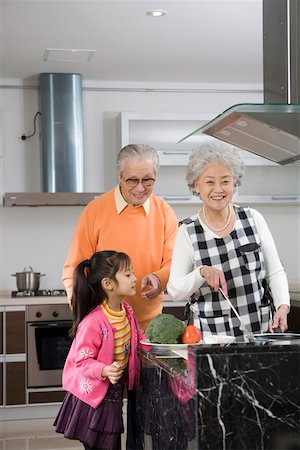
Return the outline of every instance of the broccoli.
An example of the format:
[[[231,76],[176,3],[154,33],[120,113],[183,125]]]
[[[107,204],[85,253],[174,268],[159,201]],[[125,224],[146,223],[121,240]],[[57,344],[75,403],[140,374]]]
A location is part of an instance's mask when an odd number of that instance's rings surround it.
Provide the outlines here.
[[[175,344],[181,342],[180,337],[184,330],[184,326],[183,322],[174,316],[175,315],[162,313],[151,321],[146,331],[146,336],[150,342],[156,343],[167,344]]]

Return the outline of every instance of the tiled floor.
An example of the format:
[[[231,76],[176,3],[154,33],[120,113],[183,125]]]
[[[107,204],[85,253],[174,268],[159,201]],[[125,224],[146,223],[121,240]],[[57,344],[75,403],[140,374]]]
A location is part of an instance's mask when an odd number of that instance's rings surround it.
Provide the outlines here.
[[[61,435],[56,433],[53,424],[54,418],[49,419],[44,419],[22,420],[0,422],[0,450],[76,450],[83,449],[83,446],[77,441],[66,439]],[[125,448],[125,434],[122,437],[122,448]]]
[[[49,419],[40,419],[26,420],[8,421],[0,423],[0,450],[58,450],[65,449],[72,450],[83,449],[82,445],[76,441],[71,441],[56,433],[53,424],[54,418]]]

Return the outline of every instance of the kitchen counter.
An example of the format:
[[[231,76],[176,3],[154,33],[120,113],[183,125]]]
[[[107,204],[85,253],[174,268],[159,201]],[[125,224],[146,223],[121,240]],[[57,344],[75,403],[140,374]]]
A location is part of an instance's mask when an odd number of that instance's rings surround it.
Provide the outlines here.
[[[35,296],[23,297],[11,297],[10,291],[4,292],[2,291],[0,294],[0,307],[8,307],[33,305],[48,304],[62,304],[68,302],[66,296],[47,296],[39,297]]]
[[[138,448],[174,450],[190,449],[215,450],[243,449],[260,450],[288,449],[300,448],[300,391],[298,379],[294,374],[299,372],[300,356],[300,345],[254,344],[237,343],[229,345],[201,345],[188,347],[188,361],[171,355],[155,354],[151,351],[140,351],[142,365],[140,389],[137,394],[137,428],[139,437]]]
[[[0,291],[0,307],[9,306],[25,306],[29,305],[50,304],[59,304],[68,303],[67,296],[45,296],[39,297],[35,296],[21,297],[11,297],[11,291]],[[169,296],[165,294],[165,298],[163,304],[164,307],[185,307],[186,301],[175,302],[171,300]]]
[[[32,297],[17,297],[11,298],[11,291],[0,291],[0,306],[22,306],[44,304],[58,304],[67,303],[67,296],[54,296]],[[291,304],[295,306],[300,306],[300,284],[290,284],[290,292]],[[168,294],[165,294],[164,301],[163,303],[164,307],[175,307],[180,306],[184,307],[187,301],[183,301],[177,302],[172,300]]]

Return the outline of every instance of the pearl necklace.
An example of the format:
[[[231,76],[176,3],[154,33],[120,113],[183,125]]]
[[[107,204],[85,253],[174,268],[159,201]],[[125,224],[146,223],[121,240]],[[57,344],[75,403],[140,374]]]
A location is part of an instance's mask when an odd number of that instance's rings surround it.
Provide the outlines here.
[[[227,221],[225,225],[221,228],[218,229],[213,227],[209,222],[205,213],[205,204],[202,209],[203,215],[206,222],[211,229],[216,232],[220,232],[224,230],[228,227],[229,224],[231,219],[231,215],[232,213],[230,205],[228,205],[229,210],[228,215]]]

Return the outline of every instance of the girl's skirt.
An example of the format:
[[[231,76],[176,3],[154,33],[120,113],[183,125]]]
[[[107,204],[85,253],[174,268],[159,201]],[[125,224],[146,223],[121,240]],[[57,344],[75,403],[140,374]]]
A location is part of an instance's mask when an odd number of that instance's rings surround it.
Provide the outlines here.
[[[64,434],[65,438],[75,439],[81,442],[86,446],[93,449],[114,450],[119,447],[120,438],[120,434],[124,432],[122,411],[124,383],[123,379],[114,385],[110,383],[105,397],[99,406],[95,409],[82,401],[72,394],[67,393],[64,399],[59,412],[55,420],[54,425],[56,428],[56,432]]]

